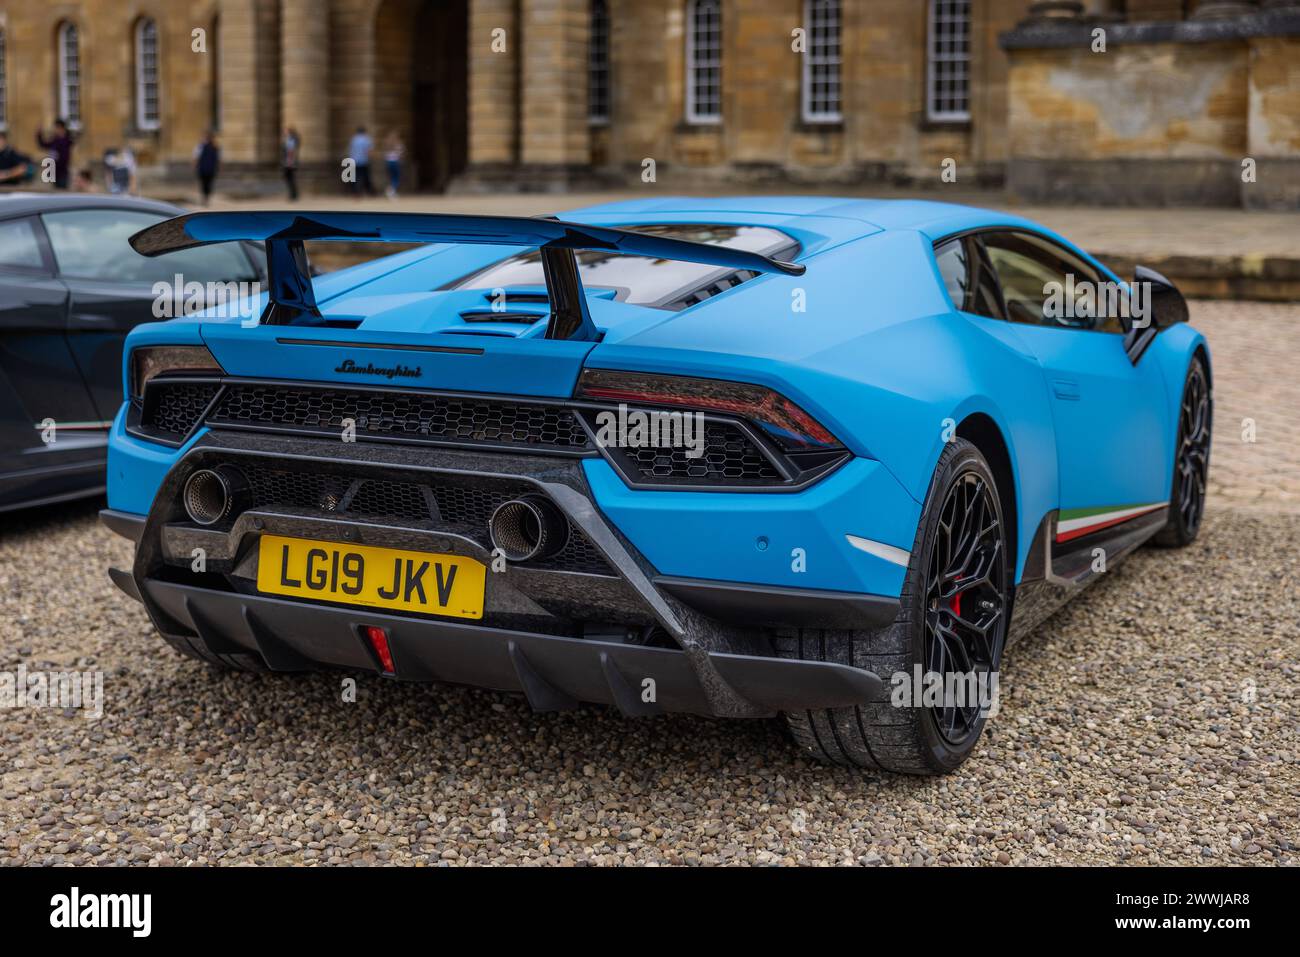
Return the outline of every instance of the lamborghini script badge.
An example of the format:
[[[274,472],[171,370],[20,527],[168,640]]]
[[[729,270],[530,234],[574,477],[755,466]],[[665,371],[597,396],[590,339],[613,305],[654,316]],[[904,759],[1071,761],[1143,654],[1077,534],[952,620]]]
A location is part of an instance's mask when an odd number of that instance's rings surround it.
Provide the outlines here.
[[[361,365],[356,364],[352,359],[346,359],[333,371],[343,374],[366,375],[381,376],[391,380],[398,377],[411,378],[418,378],[421,374],[421,367],[412,368],[399,364],[395,366],[387,367],[376,366],[372,363]]]

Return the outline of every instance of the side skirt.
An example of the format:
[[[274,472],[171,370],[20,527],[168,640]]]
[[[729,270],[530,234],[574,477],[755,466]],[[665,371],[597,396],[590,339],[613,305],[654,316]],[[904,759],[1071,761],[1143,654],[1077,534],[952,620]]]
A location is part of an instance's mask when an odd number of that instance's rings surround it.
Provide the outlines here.
[[[1008,635],[1008,647],[1025,637],[1086,587],[1158,532],[1167,522],[1167,505],[1161,505],[1075,538],[1059,531],[1059,514],[1055,509],[1044,516],[1035,534],[1022,579],[1016,588],[1012,619]]]

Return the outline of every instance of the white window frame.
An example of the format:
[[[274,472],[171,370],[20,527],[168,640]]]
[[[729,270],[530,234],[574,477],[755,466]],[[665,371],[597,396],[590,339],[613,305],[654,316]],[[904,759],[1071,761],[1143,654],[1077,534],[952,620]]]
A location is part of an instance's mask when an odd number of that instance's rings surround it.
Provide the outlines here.
[[[721,0],[688,0],[686,7],[685,117],[688,123],[696,125],[717,125],[722,123],[722,91],[723,41],[722,6]],[[696,22],[699,9],[704,3],[714,7],[717,12],[716,49],[712,58],[703,62],[697,62],[696,38]],[[718,77],[716,112],[702,112],[697,109],[696,96],[697,92],[696,75],[697,70],[716,66]]]
[[[960,123],[969,122],[971,118],[971,59],[972,19],[969,0],[928,0],[926,60],[926,117],[932,123]],[[935,109],[938,99],[939,63],[958,65],[957,71],[964,74],[966,109]],[[941,28],[951,29],[953,23],[964,23],[963,32],[967,47],[965,53],[949,51],[940,53],[935,50]],[[965,2],[965,18],[939,17],[939,3]],[[944,35],[951,40],[952,33]]]
[[[810,124],[832,124],[842,122],[842,5],[840,0],[805,0],[803,24],[806,45],[802,55],[801,110],[802,122]],[[831,12],[830,27],[833,31],[835,53],[828,53],[814,46],[814,21],[818,8],[823,12]],[[836,88],[834,100],[837,109],[814,108],[814,85],[819,82],[833,81]]]
[[[6,71],[7,65],[6,61],[7,50],[6,45],[7,41],[6,30],[0,25],[0,131],[7,131],[7,96]]]
[[[58,93],[59,116],[65,120],[69,129],[76,131],[81,128],[81,100],[82,84],[81,80],[80,31],[73,21],[65,20],[59,25],[57,33]],[[68,69],[68,41],[70,34],[75,45],[75,76],[70,76]],[[75,109],[72,107],[75,98]]]
[[[611,26],[608,0],[591,0],[588,69],[588,123],[593,126],[605,126],[610,120],[612,89],[610,79],[610,38]],[[599,89],[603,96],[603,110],[597,108],[597,97],[592,94]],[[603,23],[603,33],[598,35],[596,29],[598,20]]]
[[[155,131],[161,128],[160,64],[159,60],[160,48],[157,23],[152,18],[142,17],[136,22],[135,33],[135,116],[136,128],[140,130]],[[147,76],[144,45],[146,28],[152,28],[153,36],[153,55],[152,77]],[[148,87],[151,83],[153,92],[154,114],[152,118],[147,116]]]

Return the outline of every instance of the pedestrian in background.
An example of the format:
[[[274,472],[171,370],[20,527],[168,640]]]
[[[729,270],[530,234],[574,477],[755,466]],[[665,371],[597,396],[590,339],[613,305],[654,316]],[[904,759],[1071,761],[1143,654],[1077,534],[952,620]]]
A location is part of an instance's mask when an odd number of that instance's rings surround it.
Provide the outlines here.
[[[209,130],[205,135],[203,140],[196,148],[194,153],[195,169],[200,185],[202,205],[207,206],[210,200],[214,182],[219,169],[220,153],[213,131]]]
[[[355,167],[355,176],[353,188],[358,197],[365,196],[370,196],[374,194],[370,171],[370,160],[373,149],[373,143],[364,126],[358,126],[349,144],[349,155]]]
[[[36,138],[39,146],[47,151],[54,161],[55,171],[54,187],[58,189],[68,189],[71,173],[71,160],[72,138],[67,124],[64,119],[59,118],[54,121],[54,133],[48,136],[44,130],[38,130]]]
[[[404,151],[404,143],[398,131],[392,130],[387,137],[385,145],[385,161],[389,184],[386,191],[387,198],[393,199],[397,197],[401,180],[402,162]]]
[[[119,147],[113,146],[105,152],[103,160],[106,188],[109,193],[115,195],[133,195],[137,192],[136,171],[136,161],[133,151],[128,147]]]
[[[296,181],[301,141],[298,133],[294,127],[287,127],[282,144],[282,167],[290,201],[298,201],[298,189]]]

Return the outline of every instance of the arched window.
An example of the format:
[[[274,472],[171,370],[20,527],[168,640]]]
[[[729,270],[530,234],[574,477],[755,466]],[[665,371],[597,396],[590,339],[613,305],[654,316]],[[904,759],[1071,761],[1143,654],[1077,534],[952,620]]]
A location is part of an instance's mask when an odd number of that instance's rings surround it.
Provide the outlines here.
[[[686,118],[689,123],[712,124],[720,123],[722,118],[722,21],[720,0],[690,0],[687,5],[686,56]]]
[[[965,122],[970,120],[970,31],[971,23],[970,0],[930,0],[927,57],[927,118],[934,122]]]
[[[591,0],[588,75],[588,116],[590,124],[601,125],[608,122],[610,113],[609,16],[607,0]]]
[[[156,22],[149,18],[142,18],[137,22],[135,30],[135,116],[137,128],[141,130],[157,130],[160,126],[158,44],[158,34]]]
[[[73,130],[81,127],[81,83],[79,33],[75,24],[66,21],[59,25],[57,33],[57,86],[59,114]]]
[[[840,37],[841,13],[839,0],[806,0],[803,23],[806,45],[803,57],[801,113],[804,121],[810,123],[835,123],[841,121],[841,50]]]
[[[4,30],[0,28],[0,131],[7,131],[7,98],[6,75],[6,35]]]

